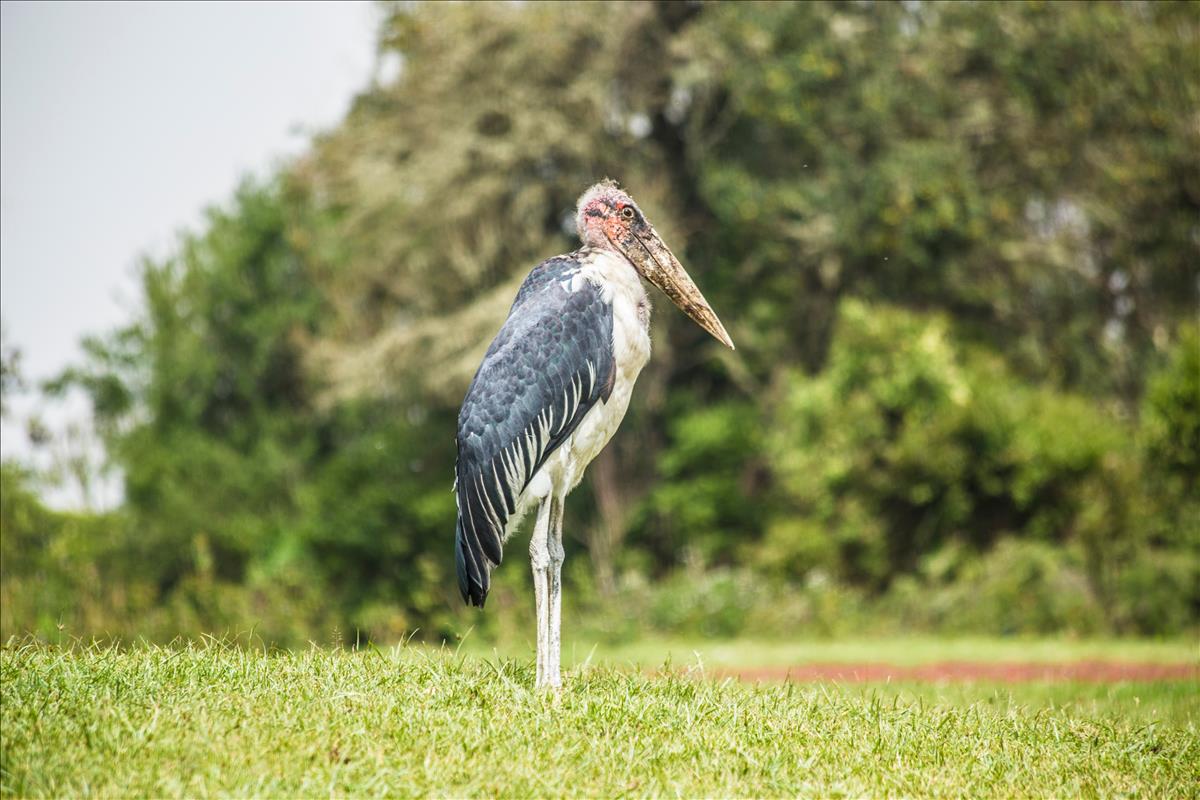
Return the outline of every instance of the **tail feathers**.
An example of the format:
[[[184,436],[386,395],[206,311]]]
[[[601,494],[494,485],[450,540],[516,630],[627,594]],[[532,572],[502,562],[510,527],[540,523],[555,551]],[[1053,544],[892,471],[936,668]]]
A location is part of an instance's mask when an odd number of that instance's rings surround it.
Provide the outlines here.
[[[482,608],[485,603],[490,586],[490,565],[483,553],[476,553],[468,544],[461,518],[457,520],[455,542],[456,570],[461,595],[465,603]]]

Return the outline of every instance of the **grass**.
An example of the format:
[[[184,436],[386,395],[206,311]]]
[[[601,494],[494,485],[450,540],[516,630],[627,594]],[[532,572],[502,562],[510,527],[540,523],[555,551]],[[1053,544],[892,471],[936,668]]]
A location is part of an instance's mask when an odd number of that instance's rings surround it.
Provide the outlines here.
[[[652,676],[603,664],[574,668],[560,696],[534,692],[530,659],[487,658],[422,647],[265,653],[218,644],[124,650],[11,643],[0,652],[0,791],[6,796],[325,796],[329,795],[814,796],[1110,796],[1200,796],[1200,703],[1194,683],[1128,684],[1106,687],[1059,684],[1003,688],[992,686],[756,686],[701,680],[683,669]]]
[[[717,640],[712,639],[650,638],[610,645],[590,639],[568,637],[563,643],[563,662],[567,665],[594,663],[628,666],[658,666],[669,660],[672,664],[747,668],[781,666],[823,662],[844,663],[885,663],[901,666],[924,664],[940,661],[1031,662],[1058,663],[1091,660],[1109,660],[1135,662],[1200,664],[1200,641],[1131,639],[1102,639],[958,637],[923,637],[776,641],[751,639]],[[463,644],[462,651],[481,656],[532,658],[534,642],[507,644],[498,648],[472,641],[468,635]]]

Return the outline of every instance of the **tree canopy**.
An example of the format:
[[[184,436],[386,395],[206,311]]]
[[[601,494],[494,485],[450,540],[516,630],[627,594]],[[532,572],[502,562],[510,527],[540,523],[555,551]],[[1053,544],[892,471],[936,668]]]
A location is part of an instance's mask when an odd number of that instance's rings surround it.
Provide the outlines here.
[[[328,623],[389,637],[419,627],[429,636],[459,632],[478,621],[457,606],[451,579],[453,420],[469,379],[527,270],[544,258],[573,249],[572,205],[583,188],[608,175],[634,194],[721,314],[739,348],[726,353],[663,301],[654,319],[654,352],[623,427],[571,502],[566,531],[577,597],[638,616],[649,578],[676,593],[680,574],[702,587],[756,575],[788,622],[817,625],[877,602],[910,624],[948,625],[943,608],[978,583],[1002,609],[1016,591],[1036,606],[1017,621],[980,614],[973,625],[1044,630],[1176,631],[1200,620],[1200,336],[1197,332],[1200,224],[1200,16],[1194,3],[409,4],[385,5],[378,57],[401,65],[395,78],[366,86],[341,124],[317,137],[307,153],[270,180],[248,184],[169,258],[143,267],[144,310],[127,328],[90,342],[89,359],[62,379],[86,387],[126,487],[123,543],[154,569],[156,597],[171,598],[199,576],[227,587],[231,601],[198,617],[227,626],[282,592],[297,611],[271,634],[288,641]],[[499,616],[524,605],[522,568],[504,567]],[[730,625],[751,625],[759,611],[746,606]]]

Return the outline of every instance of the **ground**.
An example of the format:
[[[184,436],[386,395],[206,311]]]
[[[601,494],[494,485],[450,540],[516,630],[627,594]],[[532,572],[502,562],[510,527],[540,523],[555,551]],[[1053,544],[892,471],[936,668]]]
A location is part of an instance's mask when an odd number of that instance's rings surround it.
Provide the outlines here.
[[[168,648],[103,649],[10,642],[0,653],[0,789],[5,796],[310,796],[315,795],[870,796],[1200,796],[1200,700],[1194,643],[946,643],[926,642],[791,644],[787,645],[676,643],[694,650],[686,659],[672,647],[671,663],[643,660],[639,654],[663,654],[661,642],[575,655],[561,695],[534,692],[531,659],[414,646],[269,654],[219,643]],[[1107,661],[1177,663],[1194,671],[1174,680],[1110,683],[1036,680],[1031,682],[745,682],[719,675],[721,669],[823,662],[925,665],[964,659],[960,647],[993,661]]]

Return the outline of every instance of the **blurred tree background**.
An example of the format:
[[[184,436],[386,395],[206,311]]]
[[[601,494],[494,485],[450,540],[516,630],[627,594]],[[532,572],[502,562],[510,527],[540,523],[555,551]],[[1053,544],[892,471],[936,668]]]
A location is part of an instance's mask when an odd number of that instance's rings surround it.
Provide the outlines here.
[[[543,258],[573,249],[573,200],[596,179],[615,176],[637,197],[725,320],[739,350],[727,353],[661,300],[651,358],[623,427],[573,497],[566,524],[571,628],[617,639],[652,630],[720,636],[903,632],[1180,634],[1200,626],[1200,16],[1195,3],[911,3],[398,4],[386,7],[377,49],[398,76],[364,88],[346,119],[279,174],[248,183],[166,259],[142,264],[142,309],[127,327],[86,342],[87,358],[44,389],[86,389],[109,457],[124,479],[125,504],[106,514],[51,512],[37,498],[37,477],[13,462],[3,465],[0,631],[153,638],[248,630],[281,645],[359,637],[529,637],[533,605],[519,539],[483,615],[462,607],[452,561],[454,421],[468,382],[527,270]],[[18,360],[5,350],[4,392],[19,384]]]

